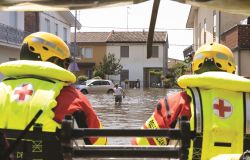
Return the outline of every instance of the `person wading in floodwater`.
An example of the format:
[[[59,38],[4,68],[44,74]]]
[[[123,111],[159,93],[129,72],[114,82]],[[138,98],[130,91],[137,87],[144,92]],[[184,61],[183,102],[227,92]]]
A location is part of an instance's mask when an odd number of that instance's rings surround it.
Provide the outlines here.
[[[122,101],[122,98],[125,98],[125,93],[123,89],[122,90],[122,86],[121,88],[116,82],[114,89],[113,88],[114,92],[113,94],[115,98],[115,104],[119,104],[120,105]]]

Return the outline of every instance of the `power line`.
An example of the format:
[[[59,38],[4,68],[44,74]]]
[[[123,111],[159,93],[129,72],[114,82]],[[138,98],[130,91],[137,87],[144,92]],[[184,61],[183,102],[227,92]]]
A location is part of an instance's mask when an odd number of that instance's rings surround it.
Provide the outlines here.
[[[187,47],[193,44],[169,44],[169,46],[178,46]]]
[[[83,26],[81,27],[86,28],[101,29],[122,29],[126,30],[127,28],[123,27],[115,27],[107,26],[109,27],[105,26],[107,27],[101,26]],[[194,29],[190,28],[156,28],[156,30],[188,30],[192,31]],[[136,28],[137,27],[133,28],[128,28],[129,29],[133,29],[144,30],[149,28],[138,28],[140,27]]]

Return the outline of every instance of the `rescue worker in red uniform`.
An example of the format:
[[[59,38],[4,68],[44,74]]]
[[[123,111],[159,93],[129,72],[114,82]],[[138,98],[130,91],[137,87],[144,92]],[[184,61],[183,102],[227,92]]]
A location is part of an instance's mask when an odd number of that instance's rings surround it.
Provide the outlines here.
[[[184,90],[160,99],[151,117],[146,122],[142,128],[147,129],[175,128],[177,121],[180,117],[187,117],[190,121],[191,131],[195,131],[195,138],[191,140],[191,146],[189,150],[189,159],[224,159],[225,157],[234,158],[239,158],[242,153],[250,148],[250,142],[249,138],[250,132],[249,122],[250,104],[250,80],[234,74],[236,70],[233,54],[229,48],[221,44],[215,43],[202,45],[194,54],[192,65],[192,75],[186,75],[182,76],[177,80],[178,84]],[[133,145],[169,145],[169,139],[162,137],[137,137],[131,140]]]
[[[23,130],[31,120],[39,109],[43,109],[43,112],[36,122],[42,124],[43,131],[50,132],[55,132],[57,128],[60,128],[62,120],[64,119],[66,115],[72,115],[76,121],[79,128],[102,128],[102,125],[98,117],[87,98],[79,91],[72,86],[70,84],[75,82],[76,78],[73,73],[69,72],[67,69],[70,62],[70,52],[68,47],[62,39],[55,35],[44,32],[38,32],[28,35],[24,40],[21,49],[20,56],[20,60],[2,63],[0,66],[0,72],[6,76],[0,84],[0,92],[1,96],[0,103],[0,129],[6,129]],[[97,138],[95,137],[91,137],[89,138],[84,138],[84,143],[92,145],[105,145],[108,140],[104,137]],[[60,159],[57,157],[52,157],[58,150],[51,148],[51,158],[44,157],[47,159]],[[25,158],[25,153],[21,153],[21,157],[19,153],[19,159]]]

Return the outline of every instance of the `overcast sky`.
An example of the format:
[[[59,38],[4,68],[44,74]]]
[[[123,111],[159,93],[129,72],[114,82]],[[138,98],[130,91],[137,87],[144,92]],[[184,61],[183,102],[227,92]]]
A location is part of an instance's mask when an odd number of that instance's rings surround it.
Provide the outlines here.
[[[138,4],[116,7],[109,8],[87,9],[78,11],[77,18],[81,23],[83,27],[80,31],[102,31],[113,31],[111,30],[120,31],[142,31],[143,29],[148,30],[150,21],[151,12],[153,4],[152,0]],[[187,19],[189,13],[190,5],[182,4],[168,0],[161,0],[157,20],[156,27],[156,31],[168,31],[169,49],[169,58],[183,59],[183,49],[184,49],[193,43],[192,30],[185,28]],[[76,11],[72,11],[73,15]]]

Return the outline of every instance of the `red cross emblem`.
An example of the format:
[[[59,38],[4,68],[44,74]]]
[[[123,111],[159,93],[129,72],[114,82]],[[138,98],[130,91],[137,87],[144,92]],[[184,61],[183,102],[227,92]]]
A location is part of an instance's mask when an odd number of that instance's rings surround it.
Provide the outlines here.
[[[30,84],[22,84],[22,85],[15,88],[13,92],[13,99],[17,101],[25,101],[29,100],[29,99],[32,95],[34,91],[33,90],[33,86]]]
[[[233,108],[231,104],[227,101],[222,99],[216,98],[213,102],[213,110],[215,114],[221,118],[227,118],[232,114]]]

